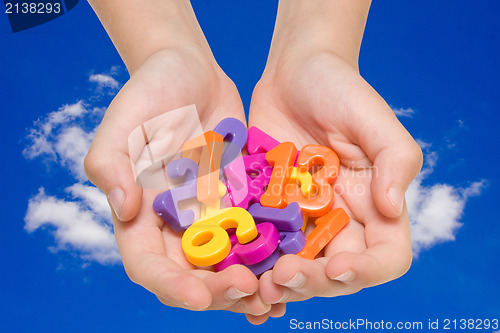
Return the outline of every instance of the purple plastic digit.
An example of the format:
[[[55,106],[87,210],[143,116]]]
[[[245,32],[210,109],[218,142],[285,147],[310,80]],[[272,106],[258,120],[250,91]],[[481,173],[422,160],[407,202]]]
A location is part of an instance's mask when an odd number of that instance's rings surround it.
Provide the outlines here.
[[[278,231],[272,223],[262,223],[256,226],[259,234],[256,239],[246,244],[241,244],[239,243],[234,246],[234,250],[242,260],[243,264],[250,265],[260,262],[270,256],[275,250],[277,248],[280,241],[280,236]]]
[[[234,250],[234,246],[239,243],[238,242],[237,237],[235,233],[230,233],[229,236],[230,242],[232,247],[230,253],[221,261],[213,265],[214,269],[217,271],[221,271],[228,267],[232,265],[238,264],[242,264],[242,262],[238,255]]]
[[[255,154],[266,153],[273,148],[277,146],[280,142],[276,140],[258,128],[252,125],[248,131],[247,149],[250,155]]]
[[[247,141],[248,133],[246,125],[239,120],[235,118],[225,118],[215,127],[214,131],[222,136],[224,141],[229,143],[225,148],[221,160],[221,171],[230,163],[237,158]]]
[[[277,230],[272,223],[262,223],[256,226],[259,234],[256,239],[246,244],[237,243],[233,245],[229,255],[220,262],[213,266],[218,271],[235,264],[253,265],[263,261],[275,252],[280,241],[280,236]]]
[[[252,265],[246,265],[252,272],[253,274],[258,275],[263,273],[268,270],[272,268],[280,257],[281,256],[280,251],[279,249],[276,249],[269,257],[262,261],[256,264]]]
[[[301,230],[296,231],[279,231],[281,240],[279,246],[280,251],[284,254],[296,254],[301,251],[304,247],[306,243],[306,238],[304,234]]]
[[[192,160],[188,158],[181,158],[170,163],[167,168],[167,173],[169,177],[176,178],[184,176],[185,181],[183,186],[163,192],[157,195],[153,203],[153,208],[158,215],[176,232],[181,232],[187,229],[193,222],[195,215],[194,211],[189,209],[181,212],[178,207],[178,202],[184,200],[197,197],[197,183],[198,165]]]
[[[265,187],[269,182],[272,172],[272,168],[268,163],[265,157],[265,154],[256,154],[241,157],[232,162],[225,170],[226,177],[228,178],[228,190],[233,206],[240,207],[246,209],[252,204],[259,202]],[[243,175],[241,169],[241,161],[243,161],[243,166],[245,170]]]
[[[226,185],[228,192],[228,197],[230,198],[232,206],[236,207],[240,207],[245,209],[249,208],[244,203],[248,195],[249,190],[248,187],[248,176],[245,170],[245,166],[244,164],[243,157],[240,156],[232,162],[223,170],[227,180]]]
[[[279,231],[295,231],[300,230],[304,223],[304,219],[302,211],[297,202],[293,202],[281,209],[279,208],[264,207],[259,203],[253,204],[248,210],[254,219],[255,223],[272,222]]]

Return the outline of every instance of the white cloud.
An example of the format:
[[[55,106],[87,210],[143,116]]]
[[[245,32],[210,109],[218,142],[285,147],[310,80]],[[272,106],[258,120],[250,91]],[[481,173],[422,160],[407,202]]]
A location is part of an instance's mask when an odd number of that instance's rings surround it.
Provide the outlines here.
[[[58,196],[46,194],[45,189],[40,186],[38,194],[30,199],[25,217],[25,230],[31,233],[37,230],[47,230],[55,237],[55,246],[48,247],[50,251],[56,252],[64,250],[76,253],[85,261],[90,262],[94,261],[103,264],[119,263],[120,258],[112,230],[111,215],[105,195],[95,187],[89,184],[85,175],[83,167],[83,160],[90,145],[98,124],[97,120],[101,117],[106,108],[102,106],[93,106],[89,104],[100,101],[92,95],[87,101],[81,100],[73,104],[67,104],[37,120],[29,131],[27,138],[29,143],[22,153],[28,159],[41,158],[52,167],[60,167],[74,177],[75,183],[65,188],[65,192]],[[89,81],[98,83],[97,92],[104,87],[115,89],[119,87],[118,81],[108,75],[102,74],[90,75]]]
[[[466,202],[470,197],[479,195],[486,184],[485,180],[477,181],[464,188],[454,186],[447,184],[441,184],[425,185],[424,180],[432,173],[437,162],[437,153],[429,150],[431,145],[420,141],[419,143],[425,152],[425,166],[410,186],[406,195],[411,227],[413,252],[416,257],[421,251],[431,247],[438,243],[455,240],[455,235],[462,225],[460,221],[463,214]]]
[[[91,211],[95,213],[104,220],[111,221],[110,209],[105,196],[99,189],[94,186],[89,186],[82,184],[77,183],[67,188],[66,187],[66,191],[73,195],[71,196],[76,199],[82,199]]]
[[[56,249],[76,249],[84,259],[97,261],[102,264],[114,263],[119,261],[120,257],[116,245],[110,223],[110,214],[102,214],[103,210],[94,210],[95,204],[94,200],[106,202],[105,196],[101,193],[101,198],[96,197],[96,191],[91,187],[84,188],[81,184],[77,190],[77,200],[60,199],[46,194],[43,188],[39,188],[39,193],[29,200],[27,212],[25,218],[25,229],[30,232],[47,227],[52,231],[57,242]],[[79,195],[88,190],[91,195]]]
[[[72,126],[63,129],[57,136],[54,145],[55,150],[60,158],[61,164],[68,167],[68,168],[76,177],[80,181],[86,181],[87,179],[83,167],[83,161],[92,141],[94,135],[93,131],[89,133],[86,132],[81,128],[77,126]]]
[[[399,117],[405,117],[412,118],[415,111],[411,108],[396,108],[392,107],[393,112]]]
[[[75,183],[65,188],[66,194],[61,197],[46,194],[44,187],[40,188],[38,194],[30,199],[25,217],[25,230],[30,233],[41,229],[50,231],[54,236],[56,244],[48,249],[76,252],[85,261],[94,261],[104,264],[119,262],[120,258],[113,235],[110,212],[105,195],[93,186],[88,185],[83,169],[83,160],[96,130],[96,117],[104,113],[106,107],[89,105],[96,101],[93,96],[88,101],[79,101],[73,104],[65,105],[35,122],[27,137],[29,144],[23,152],[27,159],[44,158],[52,164],[65,169],[75,178]],[[412,235],[412,246],[416,256],[422,251],[442,242],[454,240],[456,234],[462,225],[461,220],[466,202],[470,197],[479,195],[487,182],[483,180],[474,182],[465,188],[457,187],[447,184],[426,184],[426,180],[433,171],[438,161],[438,154],[431,150],[432,144],[416,140],[425,152],[425,166],[408,189],[407,199]],[[96,74],[90,76],[89,81],[98,83],[97,90],[105,86],[115,89],[119,86],[115,79],[109,80],[107,74]],[[393,109],[397,116],[411,117],[414,112],[412,108],[402,109]]]
[[[39,156],[49,156],[55,160],[57,157],[53,142],[55,139],[56,134],[55,134],[62,125],[71,123],[77,118],[84,116],[88,111],[85,107],[84,103],[81,100],[73,104],[65,104],[57,110],[50,113],[45,117],[36,121],[33,128],[29,130],[28,139],[32,144],[24,149],[23,153],[26,158],[33,159]]]
[[[88,81],[97,83],[99,89],[105,88],[105,87],[117,90],[120,86],[119,82],[111,76],[106,74],[91,74]]]
[[[81,116],[87,111],[84,106],[83,101],[77,101],[79,102],[69,105],[65,105],[55,112],[51,112],[48,116],[49,121],[46,123],[53,125],[64,123]],[[50,131],[51,127],[47,129]]]
[[[87,131],[82,127],[86,119],[101,111],[99,108],[89,108],[83,101],[79,101],[70,105],[65,105],[58,110],[50,113],[45,117],[36,121],[33,128],[29,131],[28,138],[30,144],[23,151],[24,156],[29,159],[40,157],[67,167],[70,172],[80,181],[85,181],[86,177],[83,168],[83,160],[94,135],[94,131]]]

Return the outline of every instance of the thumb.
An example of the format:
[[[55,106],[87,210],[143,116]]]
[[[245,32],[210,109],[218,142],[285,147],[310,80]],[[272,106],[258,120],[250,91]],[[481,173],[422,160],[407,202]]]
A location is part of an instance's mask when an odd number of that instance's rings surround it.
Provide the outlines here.
[[[421,169],[423,159],[421,149],[397,118],[390,107],[386,104],[384,100],[375,93],[375,97],[369,100],[371,111],[368,117],[365,112],[362,118],[358,119],[357,140],[363,150],[374,164],[373,169],[371,187],[372,196],[375,204],[380,213],[390,218],[398,217],[402,213],[406,190]]]
[[[87,176],[91,182],[104,192],[113,211],[117,218],[122,221],[128,221],[135,217],[140,209],[142,197],[142,188],[136,184],[132,169],[130,158],[128,154],[113,147],[100,143],[97,135],[92,145],[84,160],[84,166]]]
[[[420,148],[416,142],[408,136],[406,139],[403,135],[398,141],[387,141],[376,157],[374,163],[373,177],[371,187],[372,195],[377,209],[384,215],[391,218],[399,217],[403,209],[405,194],[408,187],[420,170],[422,165],[422,153]]]

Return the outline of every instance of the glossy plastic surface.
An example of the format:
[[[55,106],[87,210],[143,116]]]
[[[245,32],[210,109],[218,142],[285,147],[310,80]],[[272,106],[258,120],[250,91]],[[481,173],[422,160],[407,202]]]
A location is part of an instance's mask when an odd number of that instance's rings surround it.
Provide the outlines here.
[[[314,259],[327,244],[345,227],[349,221],[349,217],[345,211],[341,208],[338,208],[331,211],[325,215],[315,220],[316,226],[306,238],[306,243],[304,248],[298,255],[307,259]]]
[[[327,147],[316,145],[306,145],[301,151],[297,161],[298,168],[309,170],[315,167],[322,167],[312,175],[313,183],[317,189],[315,195],[309,198],[301,193],[298,184],[292,183],[288,184],[287,190],[285,194],[285,199],[286,203],[297,202],[303,210],[305,215],[313,217],[318,217],[327,213],[331,208],[333,204],[334,194],[333,188],[331,184],[336,180],[339,168],[339,159],[336,153],[331,149]]]
[[[252,217],[245,209],[235,207],[220,210],[219,214],[198,221],[192,224],[184,233],[182,239],[182,247],[188,261],[195,265],[202,266],[208,266],[213,265],[221,261],[229,254],[231,247],[229,236],[226,230],[236,228],[236,236],[239,242],[243,244],[250,242],[257,237],[258,232]]]
[[[301,209],[297,203],[292,203],[284,208],[280,209],[280,208],[265,207],[258,203],[251,205],[248,211],[254,219],[255,223],[270,222],[280,231],[295,231],[300,230],[304,223],[304,218]]]
[[[294,144],[290,142],[285,142],[280,144],[268,152],[266,154],[266,159],[273,170],[266,192],[261,196],[260,203],[265,207],[284,208],[287,204],[285,201],[285,187],[289,182],[291,173],[297,154],[297,150]]]
[[[153,203],[153,209],[174,231],[181,232],[185,230],[193,223],[195,215],[194,211],[189,209],[182,211],[178,208],[178,203],[183,200],[194,198],[197,196],[197,182],[198,166],[194,161],[188,158],[181,158],[170,163],[167,168],[167,175],[172,178],[185,177],[184,185],[158,194]]]

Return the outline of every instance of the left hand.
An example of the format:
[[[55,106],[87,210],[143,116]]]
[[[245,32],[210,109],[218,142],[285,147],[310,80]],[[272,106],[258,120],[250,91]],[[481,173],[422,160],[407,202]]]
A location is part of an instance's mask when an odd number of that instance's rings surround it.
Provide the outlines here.
[[[282,256],[272,270],[263,274],[260,280],[259,291],[263,301],[270,304],[304,300],[316,296],[330,297],[354,293],[363,288],[387,282],[404,274],[410,267],[412,256],[408,213],[404,199],[404,192],[421,167],[422,156],[419,147],[399,122],[390,108],[377,93],[359,74],[357,69],[336,55],[326,52],[310,52],[302,50],[296,53],[287,53],[287,57],[267,69],[254,91],[249,118],[250,126],[256,126],[279,141],[293,141],[299,150],[306,144],[313,143],[330,147],[339,155],[341,164],[337,180],[334,185],[335,191],[334,208],[342,207],[351,218],[350,222],[326,247],[316,260],[309,260],[293,255]],[[401,204],[391,202],[390,187],[399,187]],[[309,222],[309,228],[315,223]]]

